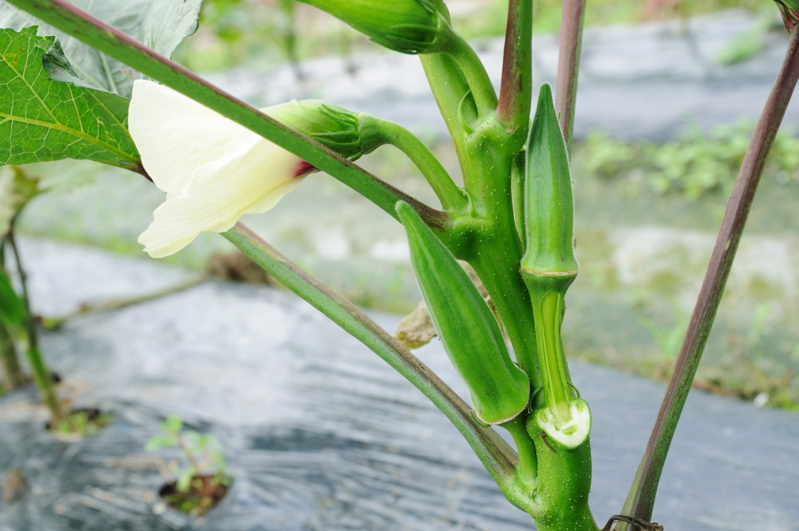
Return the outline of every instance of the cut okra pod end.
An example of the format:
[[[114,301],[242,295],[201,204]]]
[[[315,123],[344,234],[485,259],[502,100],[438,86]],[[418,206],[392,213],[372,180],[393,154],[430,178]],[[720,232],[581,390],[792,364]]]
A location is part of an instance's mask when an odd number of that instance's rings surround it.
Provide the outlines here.
[[[529,380],[525,372],[512,362],[497,321],[478,289],[454,257],[409,204],[399,201],[395,209],[407,233],[412,263],[434,325],[453,364],[469,388],[471,400],[476,416],[487,424],[501,424],[513,419],[527,408],[530,390]]]
[[[567,403],[559,403],[538,410],[528,421],[536,424],[539,429],[544,431],[550,439],[556,441],[566,448],[571,449],[577,448],[587,440],[591,429],[591,413],[588,405],[583,399],[574,399]]]

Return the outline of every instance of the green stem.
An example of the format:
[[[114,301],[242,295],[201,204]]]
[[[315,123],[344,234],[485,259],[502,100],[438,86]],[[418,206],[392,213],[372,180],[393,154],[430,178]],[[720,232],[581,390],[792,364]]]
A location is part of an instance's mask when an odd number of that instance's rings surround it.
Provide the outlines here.
[[[536,484],[536,480],[538,472],[536,452],[532,441],[525,427],[527,416],[523,414],[517,417],[512,421],[502,425],[510,434],[514,441],[519,459],[517,467],[516,466],[518,480],[532,492]]]
[[[563,292],[551,290],[530,289],[531,295],[539,360],[543,377],[544,406],[553,407],[556,414],[563,414],[568,416],[568,404],[572,398],[571,381],[563,349],[561,334],[561,325],[565,306]]]
[[[534,323],[529,296],[519,273],[519,266],[522,254],[514,213],[511,175],[517,152],[505,144],[507,138],[503,126],[496,121],[489,121],[467,138],[462,165],[467,192],[473,203],[473,224],[467,244],[460,249],[450,249],[457,257],[468,262],[474,268],[487,290],[504,326],[513,347],[517,362],[528,375],[533,389],[539,388],[542,382],[538,365]]]
[[[472,98],[470,97],[469,86],[466,80],[454,59],[448,54],[439,53],[422,55],[419,57],[430,87],[454,144],[460,160],[464,147],[463,143],[467,132],[464,126],[464,121],[470,124],[477,119],[477,111]]]
[[[497,103],[497,97],[492,83],[482,63],[472,47],[462,38],[451,31],[447,49],[461,70],[473,96],[479,116],[487,116],[496,111]]]
[[[362,141],[367,144],[389,144],[394,146],[404,153],[419,170],[435,192],[445,211],[449,213],[467,211],[469,203],[467,196],[454,182],[446,170],[424,143],[406,129],[395,123],[367,115],[361,115],[359,122],[359,131]]]
[[[396,218],[394,206],[398,200],[410,203],[430,226],[439,229],[449,221],[445,214],[433,209],[400,191],[313,140],[268,117],[255,108],[216,87],[190,71],[150,49],[64,0],[7,0],[11,3],[53,26],[187,96],[289,151],[352,188],[374,203],[391,216]]]
[[[517,457],[513,451],[496,432],[479,424],[472,416],[471,408],[428,368],[404,347],[346,299],[303,271],[240,223],[223,235],[282,284],[305,300],[372,350],[423,393],[459,430],[493,478],[504,492],[513,487]]]
[[[41,352],[37,346],[29,345],[26,351],[27,358],[36,384],[44,402],[48,408],[51,417],[50,426],[54,428],[58,427],[67,417],[56,393],[50,373],[45,363]]]
[[[22,298],[25,309],[25,320],[24,325],[27,338],[26,354],[35,381],[43,400],[49,409],[51,417],[51,426],[56,427],[66,416],[56,393],[50,373],[45,363],[38,344],[38,332],[36,328],[36,321],[31,311],[26,272],[22,263],[15,236],[15,228],[12,222],[7,236],[7,240],[16,262],[18,278],[21,286]]]
[[[566,146],[570,147],[573,134],[574,114],[577,90],[585,10],[585,0],[564,0],[562,22],[559,48],[560,52],[557,73],[555,107],[557,111]]]
[[[532,89],[532,0],[509,0],[508,15],[505,38],[502,76],[499,102],[497,108],[497,118],[506,128],[507,133],[512,137],[520,150],[525,141],[530,119]]]
[[[760,117],[736,180],[687,332],[675,368],[646,449],[634,479],[622,513],[648,521],[651,517],[659,480],[672,439],[710,332],[764,166],[766,157],[777,133],[799,77],[799,25],[792,29],[790,43],[785,58]],[[619,529],[628,529],[627,524],[621,524]]]
[[[5,382],[4,389],[7,391],[18,387],[24,384],[25,380],[24,374],[20,365],[15,345],[12,337],[6,325],[0,324],[0,363],[3,369],[3,377]]]
[[[536,488],[532,495],[537,510],[534,515],[537,531],[598,531],[598,527],[594,520],[589,507],[588,500],[590,490],[592,471],[590,442],[587,438],[582,444],[575,448],[567,448],[550,438],[534,423],[528,422],[528,433],[536,449],[538,461],[538,474]]]
[[[520,251],[513,248],[513,242],[503,238],[478,235],[474,243],[473,252],[467,257],[461,257],[472,265],[486,288],[499,315],[513,347],[517,362],[531,380],[531,389],[536,390],[542,386],[542,379],[538,363],[534,322],[531,305],[525,286],[518,273],[520,256]],[[498,229],[495,234],[503,234]]]

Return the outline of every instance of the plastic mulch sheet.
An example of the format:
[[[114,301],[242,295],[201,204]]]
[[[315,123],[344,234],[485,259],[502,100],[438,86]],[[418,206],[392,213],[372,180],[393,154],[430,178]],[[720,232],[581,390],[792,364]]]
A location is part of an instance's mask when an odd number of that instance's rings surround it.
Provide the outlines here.
[[[532,519],[507,503],[458,433],[434,407],[376,356],[291,294],[264,287],[211,281],[181,293],[117,311],[78,318],[43,337],[43,348],[50,363],[65,379],[61,392],[72,397],[76,406],[98,407],[115,415],[113,423],[97,435],[72,443],[58,441],[43,430],[45,415],[30,389],[0,397],[0,473],[18,467],[28,483],[27,493],[1,506],[0,530],[162,530],[179,529],[242,530],[532,530]],[[794,490],[799,478],[795,449],[799,434],[799,417],[695,392],[690,399],[665,470],[654,519],[671,531],[709,530],[791,530],[799,516]],[[662,396],[663,386],[606,369],[574,363],[574,381],[593,410],[594,481],[590,504],[600,524],[619,511]],[[168,414],[179,414],[192,429],[212,433],[223,443],[235,482],[223,503],[200,521],[165,508],[156,493],[163,481],[160,470],[173,453],[144,451],[145,444]],[[80,301],[82,283],[90,283],[97,297],[107,288],[107,295],[144,289],[162,278],[177,279],[180,273],[152,264],[93,253],[90,268],[79,265],[86,252],[29,242],[33,288],[40,312],[61,311]],[[418,355],[463,393],[439,343],[421,349]],[[392,330],[398,320],[392,316],[376,316]]]

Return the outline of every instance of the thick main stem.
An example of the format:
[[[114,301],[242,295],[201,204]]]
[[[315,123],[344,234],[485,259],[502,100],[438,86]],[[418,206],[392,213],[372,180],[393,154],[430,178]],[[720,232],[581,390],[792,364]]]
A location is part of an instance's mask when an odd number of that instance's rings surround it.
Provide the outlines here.
[[[504,47],[502,76],[499,101],[497,108],[497,119],[506,127],[506,131],[521,148],[526,138],[530,118],[532,83],[532,0],[510,0],[509,4]]]
[[[765,162],[766,157],[777,133],[799,77],[799,26],[795,26],[791,34],[790,44],[783,63],[760,117],[736,180],[689,326],[657,419],[623,510],[624,514],[647,520],[651,517],[660,476],[679,418],[689,392],[714,320]],[[619,529],[628,529],[627,524],[622,524]]]
[[[465,260],[474,268],[487,290],[504,326],[514,350],[517,362],[528,375],[533,391],[541,387],[542,381],[538,364],[533,315],[530,299],[519,272],[522,251],[516,230],[512,204],[510,174],[513,161],[502,153],[490,155],[491,143],[478,143],[486,156],[481,159],[473,158],[470,165],[465,168],[467,183],[473,183],[472,196],[477,214],[484,225],[474,231],[472,244],[458,258]]]

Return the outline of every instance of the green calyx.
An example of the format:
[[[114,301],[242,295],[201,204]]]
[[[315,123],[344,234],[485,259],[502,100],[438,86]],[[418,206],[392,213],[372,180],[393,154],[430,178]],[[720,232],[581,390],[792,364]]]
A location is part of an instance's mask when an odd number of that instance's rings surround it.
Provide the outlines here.
[[[472,404],[479,419],[488,424],[501,424],[511,420],[526,409],[529,400],[530,386],[526,374],[512,362],[497,323],[485,301],[466,273],[410,205],[401,201],[395,208],[407,232],[412,262],[435,327],[454,365],[469,388]]]
[[[293,100],[264,110],[271,117],[308,136],[319,142],[338,154],[350,159],[356,159],[372,150],[377,146],[366,146],[362,143],[359,128],[359,114],[338,106],[317,100]]]
[[[442,0],[299,0],[328,12],[367,36],[375,42],[389,49],[403,53],[414,54],[441,52],[450,31],[448,10]]]

